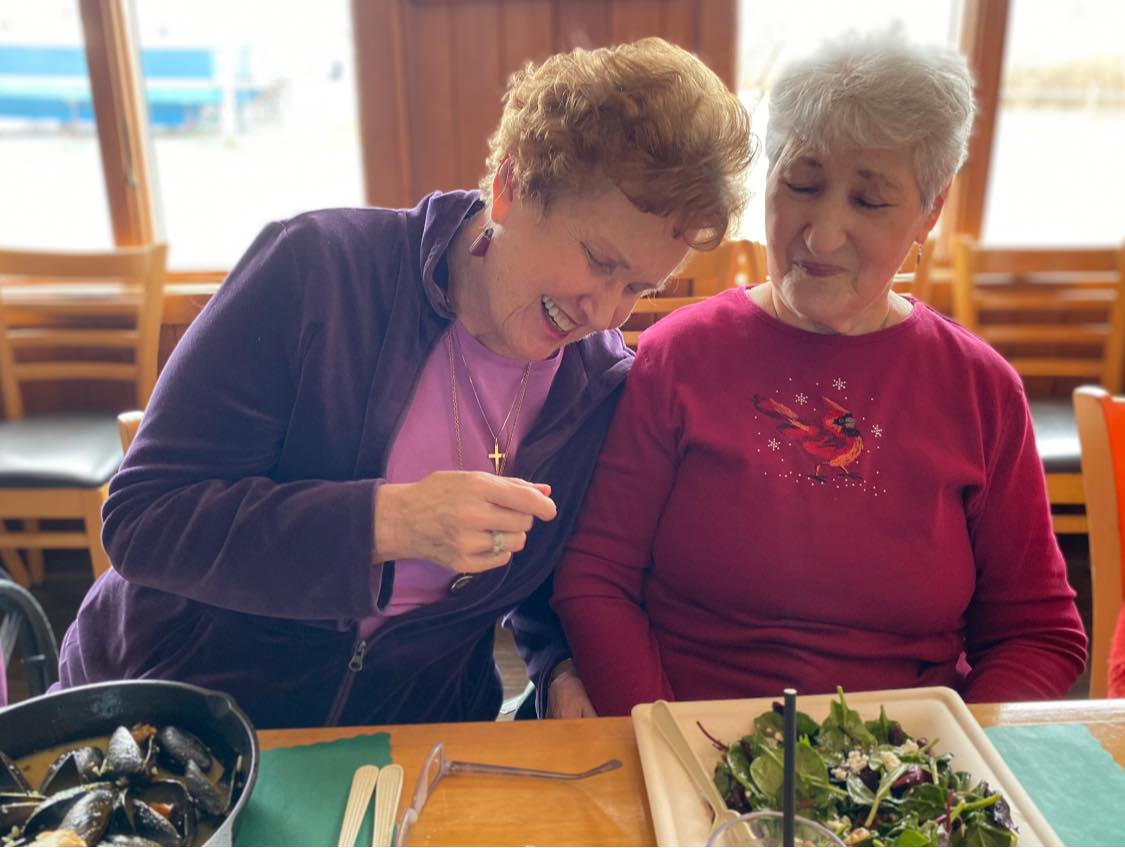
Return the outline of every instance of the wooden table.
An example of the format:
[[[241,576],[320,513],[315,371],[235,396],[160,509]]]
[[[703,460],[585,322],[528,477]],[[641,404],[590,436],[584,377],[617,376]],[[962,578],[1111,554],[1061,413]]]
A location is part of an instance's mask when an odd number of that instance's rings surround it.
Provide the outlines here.
[[[400,810],[408,807],[421,764],[435,742],[444,741],[448,758],[571,771],[584,770],[612,757],[622,760],[623,768],[576,783],[526,780],[478,775],[446,777],[428,802],[410,840],[415,845],[654,845],[655,837],[631,720],[627,718],[603,718],[573,721],[546,721],[413,725],[382,727],[262,731],[259,738],[265,748],[322,742],[380,730],[390,732],[393,760],[403,765],[406,779]],[[1083,723],[1119,763],[1125,766],[1125,700],[1104,700],[970,706],[982,726],[1038,724]]]

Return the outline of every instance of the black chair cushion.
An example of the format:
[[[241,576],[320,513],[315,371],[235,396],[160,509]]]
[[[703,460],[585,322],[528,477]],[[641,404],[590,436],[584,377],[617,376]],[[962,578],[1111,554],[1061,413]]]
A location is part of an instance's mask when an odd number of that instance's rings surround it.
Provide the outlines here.
[[[1080,449],[1073,403],[1070,398],[1056,397],[1029,398],[1037,447],[1042,459],[1046,473],[1081,473]]]
[[[96,488],[107,482],[117,470],[123,457],[117,430],[116,417],[113,413],[61,413],[0,422],[0,488]]]

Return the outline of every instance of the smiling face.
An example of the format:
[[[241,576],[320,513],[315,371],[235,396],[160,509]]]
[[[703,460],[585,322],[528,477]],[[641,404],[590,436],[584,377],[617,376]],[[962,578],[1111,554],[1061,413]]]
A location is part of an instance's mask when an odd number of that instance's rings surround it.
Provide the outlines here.
[[[659,287],[684,259],[688,250],[686,242],[674,234],[672,219],[641,212],[613,185],[596,194],[557,197],[544,216],[540,204],[515,198],[502,182],[495,193],[490,216],[495,231],[487,254],[468,263],[468,271],[454,296],[458,313],[471,333],[493,351],[515,359],[532,360],[548,358],[564,345],[597,331],[615,328],[625,322],[639,298]]]
[[[910,151],[853,148],[826,152],[805,150],[791,142],[769,177],[766,192],[766,222],[769,272],[779,317],[802,328],[823,332],[860,333],[877,330],[888,316],[891,283],[913,242],[923,242],[941,212],[944,191],[931,210],[923,210]]]

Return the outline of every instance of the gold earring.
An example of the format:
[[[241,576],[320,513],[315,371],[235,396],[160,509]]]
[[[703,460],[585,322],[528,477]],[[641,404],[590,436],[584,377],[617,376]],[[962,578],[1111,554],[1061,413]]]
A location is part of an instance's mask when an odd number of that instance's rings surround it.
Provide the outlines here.
[[[922,261],[923,257],[923,247],[920,243],[917,245],[916,258],[916,266],[920,265]]]

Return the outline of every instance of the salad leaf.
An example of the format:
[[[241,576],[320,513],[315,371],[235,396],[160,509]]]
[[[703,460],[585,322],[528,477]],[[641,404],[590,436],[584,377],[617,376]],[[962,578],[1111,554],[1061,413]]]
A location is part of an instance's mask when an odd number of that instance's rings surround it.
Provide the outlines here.
[[[821,724],[818,740],[821,747],[831,752],[842,752],[853,746],[870,747],[876,744],[876,738],[867,728],[857,712],[847,707],[842,688],[837,688],[838,699],[831,703],[828,718]]]

